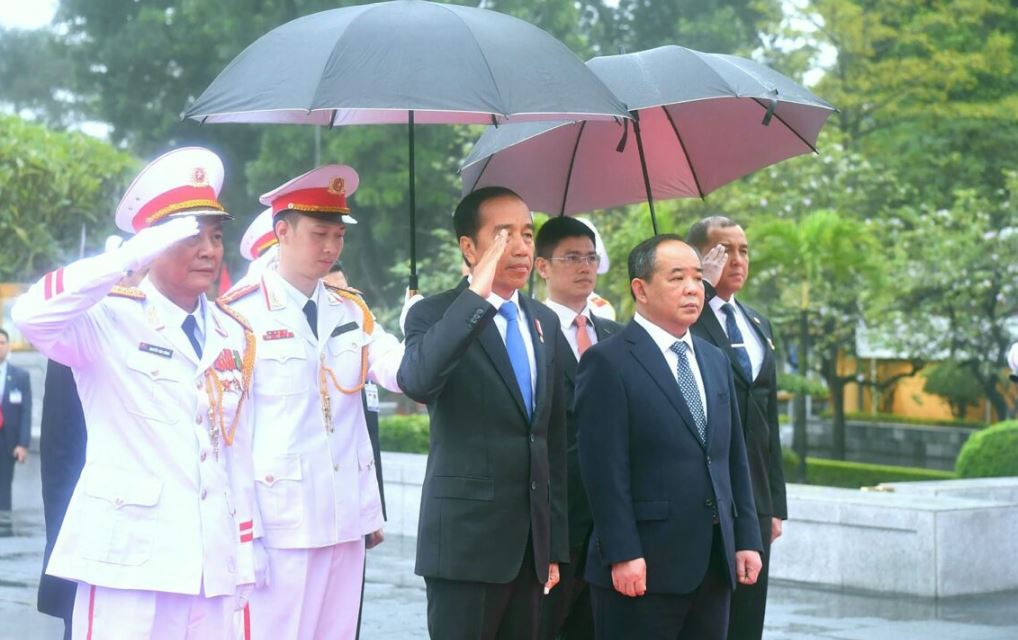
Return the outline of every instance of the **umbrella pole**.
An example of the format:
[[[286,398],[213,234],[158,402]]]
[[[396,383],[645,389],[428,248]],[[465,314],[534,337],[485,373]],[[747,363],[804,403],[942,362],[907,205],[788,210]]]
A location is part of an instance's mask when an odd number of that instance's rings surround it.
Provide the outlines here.
[[[409,110],[408,126],[409,174],[410,241],[410,272],[408,286],[411,296],[416,294],[419,288],[416,255],[416,214],[415,191],[415,139],[414,110]]]
[[[645,156],[640,127],[638,113],[632,111],[633,119],[633,126],[636,139],[646,194],[650,212],[653,232],[655,236],[659,233],[657,224],[651,185]]]

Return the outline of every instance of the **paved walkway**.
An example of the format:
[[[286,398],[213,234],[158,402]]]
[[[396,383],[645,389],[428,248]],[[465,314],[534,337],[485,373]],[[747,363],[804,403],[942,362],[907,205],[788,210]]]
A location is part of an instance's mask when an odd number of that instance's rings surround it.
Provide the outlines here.
[[[1018,593],[935,601],[866,594],[852,594],[785,584],[772,585],[765,640],[1018,640]],[[35,602],[44,538],[36,454],[27,465],[17,468],[14,491],[14,536],[0,538],[0,620],[0,640],[59,639],[62,633],[62,623],[36,612]],[[426,603],[422,580],[412,572],[415,539],[393,537],[369,554],[362,640],[417,640],[426,638]],[[1003,563],[1009,571],[1014,559],[1008,559]]]

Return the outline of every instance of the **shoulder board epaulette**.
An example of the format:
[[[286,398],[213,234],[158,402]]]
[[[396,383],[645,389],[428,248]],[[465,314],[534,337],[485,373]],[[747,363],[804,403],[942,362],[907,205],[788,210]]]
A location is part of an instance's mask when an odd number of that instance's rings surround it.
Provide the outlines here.
[[[260,283],[255,283],[244,286],[238,288],[232,289],[217,299],[217,303],[222,303],[224,306],[230,304],[258,290],[260,287]]]
[[[250,333],[253,329],[247,319],[236,310],[229,306],[229,302],[226,300],[226,296],[218,298],[215,302],[216,306],[225,314],[229,316],[244,328],[246,333]]]
[[[333,293],[356,304],[363,311],[363,331],[367,334],[373,333],[374,327],[374,316],[360,294],[360,293],[353,290],[334,286],[325,283],[326,288]]]
[[[146,294],[140,289],[133,287],[127,287],[115,286],[108,294],[108,296],[120,297],[138,300],[146,300]]]

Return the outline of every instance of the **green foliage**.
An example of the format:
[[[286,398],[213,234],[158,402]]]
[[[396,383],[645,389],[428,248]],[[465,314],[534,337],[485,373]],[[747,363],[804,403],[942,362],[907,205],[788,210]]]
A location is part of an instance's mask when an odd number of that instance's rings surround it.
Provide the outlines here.
[[[0,281],[32,281],[54,266],[78,258],[83,227],[88,247],[102,246],[102,240],[113,228],[112,212],[132,170],[137,167],[133,158],[107,144],[82,134],[55,132],[10,116],[0,116],[0,227],[5,231],[0,236]]]
[[[429,421],[428,414],[398,415],[385,416],[380,419],[379,426],[380,449],[386,451],[412,453],[428,453],[430,448],[429,437]]]
[[[981,386],[962,365],[949,361],[937,366],[925,373],[926,381],[923,388],[924,392],[940,396],[949,403],[956,418],[963,419],[969,407],[974,405],[984,397]]]
[[[780,373],[778,376],[778,390],[796,394],[806,394],[815,397],[822,398],[828,395],[827,388],[821,383],[797,374],[789,373]]]
[[[1018,421],[1012,420],[998,423],[971,436],[963,446],[956,461],[956,471],[959,477],[964,478],[1018,476]]]
[[[947,480],[956,478],[955,474],[945,471],[900,466],[884,465],[815,458],[809,457],[807,461],[807,482],[812,485],[852,488],[875,486],[882,483],[895,482]]]
[[[895,423],[915,425],[958,427],[980,429],[986,426],[983,422],[975,420],[955,419],[944,419],[910,416],[888,413],[873,413],[846,412],[845,417],[846,421],[860,422]],[[830,417],[830,412],[823,412],[822,417]]]

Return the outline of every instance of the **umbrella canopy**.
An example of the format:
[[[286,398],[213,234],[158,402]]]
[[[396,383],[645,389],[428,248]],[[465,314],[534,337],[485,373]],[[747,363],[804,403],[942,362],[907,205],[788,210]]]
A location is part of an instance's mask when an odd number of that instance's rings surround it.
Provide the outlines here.
[[[834,108],[792,80],[759,63],[736,56],[702,53],[674,45],[637,53],[594,58],[586,64],[634,111],[633,132],[626,122],[585,122],[523,123],[487,128],[462,166],[463,193],[488,185],[501,185],[517,191],[533,209],[563,215],[657,199],[700,197],[757,169],[794,156],[815,151],[816,137]]]
[[[408,123],[411,110],[417,123],[489,123],[513,120],[585,119],[627,117],[626,107],[566,46],[547,33],[523,20],[488,10],[416,0],[397,0],[330,10],[298,18],[267,33],[236,57],[183,115],[203,122],[294,123],[325,125]]]
[[[182,116],[204,123],[289,123],[332,126],[355,124],[408,123],[410,242],[410,290],[417,290],[414,152],[414,124],[477,124],[564,119],[628,119],[626,107],[562,42],[527,22],[494,11],[416,0],[398,0],[324,11],[294,20],[263,35],[234,59]]]

